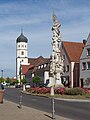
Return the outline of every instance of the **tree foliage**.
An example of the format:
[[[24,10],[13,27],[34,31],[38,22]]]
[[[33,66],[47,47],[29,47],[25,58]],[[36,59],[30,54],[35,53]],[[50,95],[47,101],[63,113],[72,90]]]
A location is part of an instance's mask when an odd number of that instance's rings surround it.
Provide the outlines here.
[[[38,76],[34,76],[36,77],[33,77],[33,83],[37,84],[36,85],[36,86],[40,84],[41,80],[42,79]]]
[[[28,79],[25,78],[21,79],[21,83],[25,84],[26,82],[27,84],[27,80]]]
[[[1,77],[0,79],[0,83],[4,82],[5,81],[4,78]]]
[[[18,84],[20,82],[16,79],[14,82],[14,84]]]
[[[8,76],[5,82],[7,83],[11,83],[11,80]]]

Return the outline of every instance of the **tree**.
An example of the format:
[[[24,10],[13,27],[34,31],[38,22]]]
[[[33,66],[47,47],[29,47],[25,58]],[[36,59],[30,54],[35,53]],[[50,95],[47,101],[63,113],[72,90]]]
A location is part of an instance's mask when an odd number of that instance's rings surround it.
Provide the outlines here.
[[[27,79],[26,78],[22,78],[24,79],[21,79],[21,83],[26,84],[27,83]]]
[[[1,77],[0,79],[0,83],[4,82],[5,81],[4,78]]]
[[[11,83],[11,80],[8,76],[5,82],[7,83]]]
[[[36,86],[40,84],[41,80],[42,79],[38,76],[34,76],[36,77],[33,77],[33,83],[37,84],[36,85]]]
[[[19,82],[17,79],[12,83],[16,84],[20,83]]]

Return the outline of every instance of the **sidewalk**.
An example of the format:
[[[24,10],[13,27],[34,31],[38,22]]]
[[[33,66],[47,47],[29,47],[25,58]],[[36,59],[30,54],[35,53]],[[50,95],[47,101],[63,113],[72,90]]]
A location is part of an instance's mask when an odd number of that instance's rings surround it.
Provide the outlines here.
[[[4,100],[4,103],[2,104],[0,104],[0,120],[53,120],[51,118],[51,114],[38,110],[28,107],[24,106],[22,106],[21,110],[19,107],[18,109],[18,104],[8,101]],[[60,116],[55,116],[56,118],[56,120],[71,120]]]

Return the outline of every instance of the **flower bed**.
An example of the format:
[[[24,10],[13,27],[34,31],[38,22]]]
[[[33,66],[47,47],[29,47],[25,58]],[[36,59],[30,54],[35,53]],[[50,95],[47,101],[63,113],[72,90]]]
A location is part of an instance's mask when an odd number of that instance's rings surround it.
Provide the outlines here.
[[[55,94],[65,94],[65,90],[66,92],[65,88],[55,88]]]
[[[43,94],[50,93],[50,88],[44,88],[46,87],[40,88],[36,87],[38,88],[31,88],[31,93]]]
[[[62,87],[64,88],[55,88],[54,90],[55,94],[68,95],[83,95],[88,93],[90,92],[86,89],[77,87],[75,88],[66,88]],[[38,94],[48,94],[46,93],[50,94],[51,88],[47,88],[43,87],[41,88],[37,87],[35,88],[31,88],[26,91],[28,92]]]

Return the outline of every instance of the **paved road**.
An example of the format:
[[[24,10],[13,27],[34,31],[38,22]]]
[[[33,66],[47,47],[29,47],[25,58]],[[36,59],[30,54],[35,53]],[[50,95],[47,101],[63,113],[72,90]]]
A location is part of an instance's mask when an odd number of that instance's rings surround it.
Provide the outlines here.
[[[90,120],[90,102],[76,102],[72,101],[74,102],[69,101],[55,100],[55,104],[56,114],[61,116],[69,118],[75,120]],[[23,105],[37,109],[50,113],[51,113],[51,99],[49,98],[35,96],[23,94]],[[11,101],[18,103],[19,103],[20,90],[18,89],[6,89],[5,91],[4,98]]]

